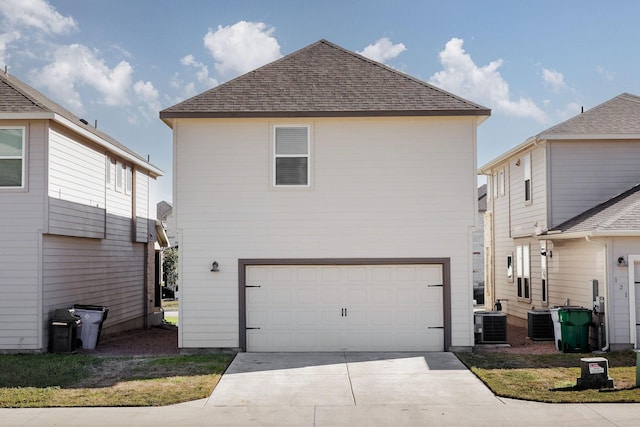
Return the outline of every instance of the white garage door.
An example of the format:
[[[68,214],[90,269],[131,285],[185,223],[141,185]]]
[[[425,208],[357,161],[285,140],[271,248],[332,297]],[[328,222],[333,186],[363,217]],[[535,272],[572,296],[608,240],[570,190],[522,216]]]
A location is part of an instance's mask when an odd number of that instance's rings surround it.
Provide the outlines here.
[[[442,265],[363,265],[327,266],[246,266],[246,301],[247,351],[444,351],[443,291]]]

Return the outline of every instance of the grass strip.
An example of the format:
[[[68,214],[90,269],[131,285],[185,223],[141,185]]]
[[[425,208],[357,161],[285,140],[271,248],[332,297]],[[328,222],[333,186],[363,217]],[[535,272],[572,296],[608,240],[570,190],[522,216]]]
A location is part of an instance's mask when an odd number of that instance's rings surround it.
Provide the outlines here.
[[[22,355],[0,355],[0,407],[7,408],[45,407],[124,406],[162,406],[200,399],[208,397],[234,356],[229,354],[161,357],[99,357],[83,355],[26,354]]]

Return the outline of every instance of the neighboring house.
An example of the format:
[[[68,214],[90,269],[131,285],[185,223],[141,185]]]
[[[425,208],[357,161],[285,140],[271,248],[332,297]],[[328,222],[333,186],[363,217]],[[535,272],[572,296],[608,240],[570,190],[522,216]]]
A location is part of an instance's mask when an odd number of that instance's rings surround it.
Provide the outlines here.
[[[471,234],[477,223],[476,160],[476,129],[491,111],[323,40],[160,112],[160,116],[174,132],[174,211],[180,256],[180,293],[179,346],[185,351],[203,348],[227,348],[253,351],[440,350],[473,347]]]
[[[485,260],[484,253],[484,216],[487,209],[487,184],[482,184],[478,189],[478,217],[477,222],[478,226],[477,230],[473,232],[473,262],[472,266],[473,270],[473,297],[477,304],[484,305],[484,264]]]
[[[168,240],[170,246],[175,246],[176,242],[175,229],[173,218],[173,208],[172,204],[166,201],[162,201],[157,203],[156,207],[157,213],[156,213],[158,221],[160,221],[166,233]]]
[[[592,347],[626,348],[640,344],[635,320],[640,318],[640,293],[637,287],[640,280],[640,215],[637,192],[640,176],[640,97],[623,94],[541,133],[480,168],[479,173],[487,175],[493,189],[489,200],[486,226],[490,242],[486,246],[489,269],[487,273],[487,296],[493,303],[499,298],[511,321],[526,322],[529,310],[563,305],[575,305],[593,309],[595,300],[599,303],[593,320],[598,327],[592,331]]]
[[[0,71],[0,241],[0,290],[0,351],[42,351],[47,349],[49,324],[55,308],[69,308],[74,304],[91,304],[107,306],[110,311],[103,327],[106,332],[141,326],[148,321],[146,314],[154,314],[153,269],[155,222],[149,220],[149,197],[151,182],[163,172],[109,136],[99,131],[24,83]]]

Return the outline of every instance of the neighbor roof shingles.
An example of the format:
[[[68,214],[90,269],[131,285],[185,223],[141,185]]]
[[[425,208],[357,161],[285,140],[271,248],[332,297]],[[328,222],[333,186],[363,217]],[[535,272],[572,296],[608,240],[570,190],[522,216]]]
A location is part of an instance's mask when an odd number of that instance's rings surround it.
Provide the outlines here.
[[[147,160],[113,138],[105,133],[91,126],[80,121],[80,118],[69,111],[30,86],[13,76],[4,72],[0,72],[0,113],[53,113],[65,118],[80,127],[90,132],[141,161],[142,162],[150,165]]]
[[[543,139],[553,139],[554,136],[565,135],[616,135],[623,134],[640,135],[640,97],[627,93],[623,93],[587,111],[542,132],[539,137]]]
[[[162,111],[160,115],[161,119],[198,117],[350,116],[385,115],[470,115],[487,116],[491,114],[489,109],[468,101],[386,66],[344,49],[325,40],[316,43]]]

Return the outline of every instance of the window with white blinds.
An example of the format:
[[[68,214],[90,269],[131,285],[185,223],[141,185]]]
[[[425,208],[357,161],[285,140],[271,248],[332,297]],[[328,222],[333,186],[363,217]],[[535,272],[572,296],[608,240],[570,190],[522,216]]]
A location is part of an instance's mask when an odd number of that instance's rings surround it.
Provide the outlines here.
[[[310,183],[310,151],[309,130],[309,126],[278,126],[274,128],[274,185],[279,187],[284,186],[299,186],[308,187]]]
[[[25,175],[25,150],[24,127],[18,127],[14,128],[6,127],[0,127],[0,188],[20,188],[24,187]]]

